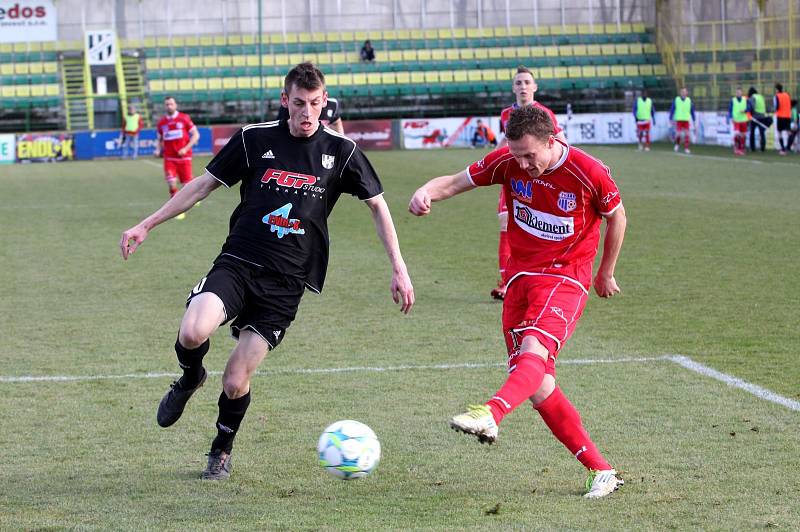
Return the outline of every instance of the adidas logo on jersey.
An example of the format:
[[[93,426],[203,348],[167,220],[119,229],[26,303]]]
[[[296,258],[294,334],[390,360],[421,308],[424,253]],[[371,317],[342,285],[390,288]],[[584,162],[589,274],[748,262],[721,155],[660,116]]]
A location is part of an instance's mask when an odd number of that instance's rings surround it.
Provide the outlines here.
[[[262,159],[275,159],[275,157],[271,149],[269,149],[262,155]]]

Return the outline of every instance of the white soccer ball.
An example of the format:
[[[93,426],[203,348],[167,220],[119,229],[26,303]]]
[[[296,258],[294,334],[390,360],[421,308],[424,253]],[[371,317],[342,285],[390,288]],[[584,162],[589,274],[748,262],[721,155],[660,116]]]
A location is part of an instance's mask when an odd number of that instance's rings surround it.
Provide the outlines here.
[[[346,480],[366,477],[378,464],[381,453],[381,447],[376,435],[368,426],[360,422],[352,420],[342,420],[329,425],[320,436],[317,447],[320,465],[335,477]]]

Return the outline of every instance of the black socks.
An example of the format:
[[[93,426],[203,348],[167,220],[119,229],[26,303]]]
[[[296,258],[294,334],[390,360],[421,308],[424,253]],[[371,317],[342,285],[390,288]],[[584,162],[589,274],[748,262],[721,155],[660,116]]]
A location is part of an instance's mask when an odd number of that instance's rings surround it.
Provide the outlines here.
[[[207,338],[205,342],[195,349],[188,349],[181,345],[179,340],[176,340],[175,349],[180,367],[183,369],[184,373],[179,382],[182,388],[189,389],[196,387],[200,382],[204,373],[202,363],[203,358],[209,350],[210,342]]]
[[[211,446],[212,451],[219,449],[230,454],[233,446],[233,441],[248,408],[251,399],[251,395],[249,391],[246,395],[236,399],[229,399],[224,391],[220,395],[218,403],[219,407],[219,413],[216,425],[218,433]]]

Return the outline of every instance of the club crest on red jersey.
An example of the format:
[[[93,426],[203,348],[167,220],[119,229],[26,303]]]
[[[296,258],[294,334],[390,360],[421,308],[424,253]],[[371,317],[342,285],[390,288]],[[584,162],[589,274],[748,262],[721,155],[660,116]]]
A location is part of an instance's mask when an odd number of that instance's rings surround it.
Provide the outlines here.
[[[519,180],[513,178],[510,180],[510,184],[511,192],[512,196],[516,197],[522,200],[530,202],[532,199],[532,187],[533,183],[531,181]]]
[[[557,204],[560,209],[565,212],[569,212],[573,210],[577,207],[576,194],[568,192],[560,192]]]

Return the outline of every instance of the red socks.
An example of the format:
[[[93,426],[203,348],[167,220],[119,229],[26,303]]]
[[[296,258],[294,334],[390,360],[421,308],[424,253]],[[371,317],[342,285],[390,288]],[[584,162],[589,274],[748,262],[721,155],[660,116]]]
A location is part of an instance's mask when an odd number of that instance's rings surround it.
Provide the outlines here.
[[[546,367],[544,359],[533,353],[527,352],[518,355],[516,365],[504,384],[491,400],[486,403],[491,409],[495,422],[499,424],[505,416],[533,395],[541,384],[545,374]]]
[[[505,270],[511,256],[511,252],[508,235],[508,231],[500,231],[499,235],[498,258],[499,268],[501,279],[504,283],[506,281],[505,276]]]
[[[535,408],[539,413],[556,438],[563,443],[572,454],[588,469],[601,470],[612,469],[595,446],[582,424],[579,413],[569,401],[558,386],[552,394]]]

